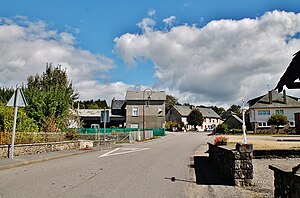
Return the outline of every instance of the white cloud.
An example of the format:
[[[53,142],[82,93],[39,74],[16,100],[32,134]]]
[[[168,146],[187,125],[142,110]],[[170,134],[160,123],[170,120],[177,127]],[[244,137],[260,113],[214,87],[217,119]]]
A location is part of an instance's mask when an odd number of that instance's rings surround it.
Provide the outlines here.
[[[171,16],[165,19],[163,19],[163,22],[168,26],[172,26],[174,21],[176,20],[176,17],[175,16]]]
[[[1,56],[0,61],[0,86],[5,86],[9,87],[26,83],[27,78],[31,75],[40,74],[45,70],[46,63],[53,62],[53,65],[61,64],[63,68],[66,68],[69,76],[81,96],[87,99],[86,95],[94,99],[97,94],[92,88],[102,86],[97,84],[88,84],[92,87],[88,87],[87,80],[98,79],[102,77],[106,77],[107,72],[114,67],[114,61],[111,59],[99,54],[94,54],[86,50],[79,49],[74,46],[76,41],[73,35],[67,32],[59,32],[55,30],[48,30],[46,22],[40,21],[33,22],[27,20],[26,17],[19,17],[12,19],[0,18],[0,52]],[[80,87],[85,87],[87,90],[80,89]],[[103,90],[97,92],[104,93]],[[92,91],[91,94],[86,90]],[[106,89],[110,89],[109,85]]]
[[[149,9],[147,13],[148,16],[151,17],[155,16],[156,15],[156,11],[153,9]]]
[[[167,31],[154,30],[153,22],[151,22],[150,31],[147,31],[143,34],[125,34],[115,39],[115,52],[125,61],[129,64],[136,64],[140,58],[152,61],[156,69],[155,73],[161,88],[167,88],[170,90],[176,90],[181,95],[189,96],[187,100],[191,103],[220,104],[240,104],[242,96],[247,100],[267,92],[267,84],[273,89],[292,58],[292,54],[298,51],[300,47],[300,38],[294,38],[295,34],[300,32],[300,14],[289,12],[274,11],[265,13],[263,16],[253,19],[246,18],[241,20],[220,20],[212,21],[202,28],[187,24],[174,27]],[[141,28],[149,27],[149,25],[140,25]],[[150,24],[142,22],[141,24]]]

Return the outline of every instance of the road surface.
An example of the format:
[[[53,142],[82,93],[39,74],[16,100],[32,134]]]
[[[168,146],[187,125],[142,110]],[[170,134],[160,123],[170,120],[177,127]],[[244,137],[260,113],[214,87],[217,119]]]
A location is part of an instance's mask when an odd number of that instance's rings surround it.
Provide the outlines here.
[[[171,133],[166,136],[161,138],[141,143],[121,145],[122,147],[109,150],[98,151],[44,162],[0,171],[0,197],[31,197],[70,197],[74,198],[79,197],[106,197],[104,198],[117,197],[141,197],[145,198],[152,197],[181,197],[188,197],[187,187],[189,183],[194,182],[189,180],[189,170],[190,158],[198,147],[206,143],[210,137],[203,133]]]

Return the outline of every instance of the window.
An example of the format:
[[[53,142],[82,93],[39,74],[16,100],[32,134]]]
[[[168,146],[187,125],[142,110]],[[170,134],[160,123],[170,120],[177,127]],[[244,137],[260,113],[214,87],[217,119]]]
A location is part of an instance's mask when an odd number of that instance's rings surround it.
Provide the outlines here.
[[[131,128],[139,128],[139,124],[135,123],[132,123],[131,126]]]
[[[294,126],[294,122],[292,120],[290,123],[290,126]]]
[[[270,115],[270,110],[258,110],[258,115]]]
[[[132,110],[132,116],[139,116],[139,108],[137,107],[133,107]]]
[[[275,114],[284,114],[284,110],[275,110]]]

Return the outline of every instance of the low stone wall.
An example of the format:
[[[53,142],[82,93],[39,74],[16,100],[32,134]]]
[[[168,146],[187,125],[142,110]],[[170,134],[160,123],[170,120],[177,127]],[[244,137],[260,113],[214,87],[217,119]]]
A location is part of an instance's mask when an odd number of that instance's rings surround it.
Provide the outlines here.
[[[252,162],[253,152],[253,144],[237,144],[234,150],[230,149],[225,146],[219,146],[212,144],[208,143],[209,147],[209,157],[216,165],[218,170],[223,177],[228,180],[231,184],[239,186],[247,186],[252,185],[253,173],[253,166]]]
[[[274,196],[277,198],[281,197],[290,198],[299,198],[300,196],[300,171],[297,173],[292,172],[292,168],[290,166],[289,168],[285,167],[277,167],[270,165],[269,168],[274,171],[274,179],[275,177],[274,183],[275,189]]]
[[[262,150],[254,150],[253,153],[253,158],[256,159],[260,159],[267,158],[265,159],[276,158],[300,158],[300,149],[276,149],[264,150],[260,149]]]
[[[18,144],[14,146],[14,156],[30,155],[35,154],[46,152],[60,151],[63,150],[76,149],[80,148],[81,143],[80,142],[82,141],[66,141],[62,142],[43,143],[27,144]],[[0,159],[3,158],[8,158],[9,156],[10,145],[0,145]],[[86,143],[84,147],[88,147],[86,145]]]

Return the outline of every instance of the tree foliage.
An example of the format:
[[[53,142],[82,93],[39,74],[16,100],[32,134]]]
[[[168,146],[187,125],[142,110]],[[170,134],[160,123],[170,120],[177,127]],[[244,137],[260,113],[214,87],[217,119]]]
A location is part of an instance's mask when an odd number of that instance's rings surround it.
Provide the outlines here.
[[[288,120],[286,115],[280,114],[275,114],[273,115],[269,118],[267,122],[269,126],[270,125],[275,125],[277,130],[277,134],[278,133],[279,127],[280,125],[284,125],[288,123]]]
[[[50,62],[46,66],[46,70],[41,76],[37,74],[34,76],[30,76],[27,80],[27,86],[23,88],[25,97],[27,101],[28,105],[26,109],[27,114],[36,121],[40,129],[46,131],[50,129],[61,129],[66,126],[67,120],[64,118],[69,114],[69,110],[74,100],[77,99],[77,95],[73,89],[72,84],[68,79],[66,71],[62,69],[60,65],[54,68]]]
[[[106,100],[102,100],[98,99],[99,100],[90,100],[82,101],[78,101],[74,103],[74,108],[77,108],[79,104],[79,108],[82,109],[104,109],[109,108],[107,104]]]
[[[18,109],[18,110],[16,130],[18,132],[38,132],[38,127],[34,120],[28,117],[24,110],[21,108]],[[14,116],[14,108],[12,107],[0,106],[0,132],[12,132],[13,128]]]
[[[195,130],[196,130],[196,126],[202,126],[203,122],[203,117],[202,113],[198,110],[197,109],[193,109],[190,113],[187,118],[187,121],[189,125],[193,125]]]
[[[231,111],[237,114],[238,117],[242,118],[242,111],[241,106],[233,104],[234,105],[230,105],[232,106],[226,111]]]
[[[228,133],[229,130],[228,125],[224,124],[219,124],[216,128],[216,133],[219,134],[224,134]]]
[[[5,106],[9,100],[12,96],[14,92],[14,90],[15,89],[11,88],[0,87],[0,105],[1,105]]]
[[[218,115],[221,115],[224,111],[225,113],[225,109],[223,107],[211,106],[210,108],[215,111]]]

